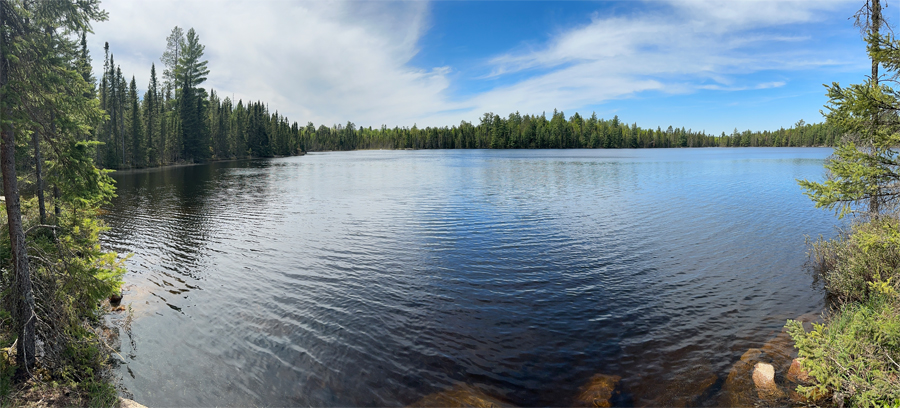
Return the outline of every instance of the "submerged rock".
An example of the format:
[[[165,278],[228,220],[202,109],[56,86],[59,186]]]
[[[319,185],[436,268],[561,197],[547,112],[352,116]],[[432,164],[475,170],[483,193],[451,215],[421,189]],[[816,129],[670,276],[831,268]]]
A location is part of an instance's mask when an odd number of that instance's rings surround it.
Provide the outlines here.
[[[581,387],[581,391],[575,402],[574,406],[603,407],[611,407],[611,399],[621,378],[621,376],[600,374],[595,374],[585,385]]]
[[[776,378],[784,379],[787,375],[796,355],[793,340],[786,331],[782,330],[759,348],[750,348],[732,368],[723,386],[723,392],[718,405],[749,407],[761,402],[772,403],[779,401],[783,402],[789,395],[776,383]],[[814,315],[804,315],[799,318],[804,321],[812,320]]]
[[[794,403],[799,404],[809,404],[818,405],[827,399],[830,395],[829,393],[821,392],[816,389],[812,389],[809,397],[806,396],[794,390],[790,390],[788,394],[789,399]]]
[[[788,381],[800,384],[804,384],[809,383],[810,378],[808,373],[802,368],[801,364],[802,358],[795,358],[792,362],[786,377]]]
[[[794,341],[786,331],[783,330],[763,345],[760,349],[765,355],[765,360],[771,363],[774,367],[776,372],[782,374],[787,372],[793,359],[796,355],[796,351],[794,347]]]
[[[723,392],[718,405],[734,407],[752,407],[756,401],[755,385],[752,381],[751,372],[760,359],[763,355],[762,350],[755,348],[751,348],[741,356],[740,360],[733,365],[727,377],[723,386]]]
[[[513,407],[511,405],[488,395],[476,388],[467,384],[458,384],[450,389],[427,395],[420,400],[414,403],[409,405],[409,407],[438,407],[459,408],[463,407],[486,408]]]
[[[656,407],[685,407],[698,406],[700,401],[704,398],[719,379],[709,364],[705,363],[696,365],[687,369],[677,371],[673,379],[662,384],[656,383],[648,384],[645,388],[654,395],[652,399],[636,404]]]

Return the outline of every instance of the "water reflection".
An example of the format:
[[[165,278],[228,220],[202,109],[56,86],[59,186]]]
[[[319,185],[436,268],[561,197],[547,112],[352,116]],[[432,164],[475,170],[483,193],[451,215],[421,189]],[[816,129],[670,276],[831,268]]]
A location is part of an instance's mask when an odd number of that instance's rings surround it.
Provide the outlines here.
[[[407,405],[442,390],[473,383],[480,391],[518,405],[569,405],[581,386],[598,373],[622,376],[621,404],[713,404],[731,365],[750,347],[759,347],[786,319],[822,308],[822,295],[809,290],[811,278],[800,271],[804,258],[803,234],[831,234],[833,219],[802,196],[793,179],[819,177],[828,149],[696,149],[692,150],[346,152],[116,174],[120,193],[110,210],[104,244],[117,251],[134,253],[127,278],[137,316],[126,384],[137,401],[151,405]]]

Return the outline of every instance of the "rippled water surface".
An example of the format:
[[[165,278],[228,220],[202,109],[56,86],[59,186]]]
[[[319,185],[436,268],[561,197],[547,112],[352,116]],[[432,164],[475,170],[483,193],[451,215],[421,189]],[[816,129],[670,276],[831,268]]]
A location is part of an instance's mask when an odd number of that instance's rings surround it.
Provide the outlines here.
[[[225,405],[401,406],[458,384],[467,384],[517,405],[568,405],[594,373],[622,375],[621,405],[645,405],[678,388],[697,370],[717,374],[718,381],[693,403],[712,404],[731,365],[750,347],[757,347],[791,318],[823,308],[823,295],[806,272],[804,236],[833,235],[836,219],[803,196],[794,179],[820,179],[830,149],[746,148],[732,149],[480,151],[358,151],[117,173],[118,194],[105,218],[111,228],[102,239],[106,248],[133,255],[128,262],[126,300],[135,312],[131,335],[123,338],[124,363],[118,372],[136,401],[152,406]]]

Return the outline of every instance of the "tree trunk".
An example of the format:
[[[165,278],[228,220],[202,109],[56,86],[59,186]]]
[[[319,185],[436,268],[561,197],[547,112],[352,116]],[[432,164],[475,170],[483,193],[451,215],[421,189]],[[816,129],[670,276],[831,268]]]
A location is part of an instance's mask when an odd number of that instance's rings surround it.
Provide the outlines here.
[[[882,20],[880,0],[870,0],[871,23],[870,30],[873,35],[879,35]],[[872,184],[877,188],[875,194],[870,198],[869,207],[870,214],[877,215],[880,210],[879,205],[880,187],[877,182]],[[877,88],[879,83],[878,74],[878,63],[873,57],[872,61],[871,76],[873,87]],[[872,118],[873,124],[873,133],[878,127],[878,115],[874,113]],[[874,144],[874,133],[873,136],[873,153],[877,148]]]
[[[882,15],[881,11],[880,0],[871,0],[871,33],[877,36],[880,32],[880,25],[882,25]],[[878,62],[873,58],[872,61],[872,71],[871,69],[873,84],[878,85]]]
[[[33,295],[32,285],[24,231],[22,226],[21,213],[15,166],[15,136],[11,124],[2,131],[2,144],[0,144],[0,167],[2,167],[4,194],[6,198],[6,205],[12,257],[15,273],[14,295],[16,303],[16,321],[18,328],[18,336],[17,361],[27,370],[31,370],[35,362],[35,301]]]
[[[15,137],[13,125],[10,119],[11,109],[7,106],[2,109],[2,129],[0,129],[0,168],[3,177],[3,191],[5,196],[12,258],[14,268],[15,280],[12,294],[15,304],[15,318],[18,334],[17,361],[28,372],[33,368],[35,361],[35,306],[24,232],[22,224],[15,161]],[[9,66],[8,51],[5,46],[10,42],[6,36],[0,40],[5,45],[0,55],[0,88],[7,88],[9,80]],[[0,6],[0,27],[9,27],[7,12],[10,7],[6,1],[1,1]]]
[[[39,207],[40,221],[41,224],[46,224],[46,213],[43,178],[42,171],[42,157],[40,147],[40,140],[38,132],[32,132],[32,139],[34,150],[35,163],[36,183]]]
[[[54,203],[54,210],[56,218],[56,222],[57,226],[59,222],[59,218],[61,214],[61,209],[59,205],[60,193],[59,187],[56,185],[54,185],[53,193]]]

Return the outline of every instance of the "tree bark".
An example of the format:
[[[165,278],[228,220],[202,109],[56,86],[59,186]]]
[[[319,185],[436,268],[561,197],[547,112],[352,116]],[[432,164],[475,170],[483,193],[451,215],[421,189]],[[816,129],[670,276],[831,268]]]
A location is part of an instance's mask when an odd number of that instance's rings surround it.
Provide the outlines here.
[[[873,35],[879,35],[882,20],[880,0],[870,0],[869,4],[871,16],[870,24],[870,30]],[[881,190],[876,180],[873,184],[877,192],[870,198],[869,207],[869,213],[874,216],[878,215],[880,211],[879,199]],[[873,87],[877,88],[879,83],[878,72],[878,62],[872,57],[871,79]],[[878,127],[878,115],[877,113],[872,116],[873,142],[873,154],[876,153],[877,146],[875,146],[874,137]]]
[[[18,329],[18,337],[17,360],[27,370],[31,370],[35,362],[35,305],[24,231],[22,223],[15,165],[15,136],[11,125],[2,130],[2,143],[0,143],[0,165],[2,169],[4,194],[6,198],[6,205],[12,257],[15,273],[15,289],[13,295],[17,304],[16,318]],[[6,117],[7,112],[3,112]]]
[[[59,218],[61,214],[61,209],[59,205],[60,193],[59,187],[56,185],[54,185],[53,193],[54,203],[54,210],[56,218],[56,222],[58,225],[59,221]]]
[[[15,302],[15,318],[18,334],[17,361],[28,373],[35,365],[35,305],[24,233],[22,222],[15,164],[15,140],[14,127],[9,119],[12,112],[9,106],[3,106],[1,113],[5,124],[0,131],[0,168],[3,177],[3,191],[5,196],[12,257],[15,279],[12,296]],[[9,80],[9,67],[8,50],[9,38],[5,37],[1,39],[4,45],[0,57],[0,89],[7,88]],[[10,27],[7,13],[11,6],[5,1],[0,0],[0,27]]]
[[[32,139],[34,151],[35,162],[36,184],[39,207],[40,223],[43,224],[47,224],[46,219],[46,212],[42,168],[43,162],[40,147],[40,140],[38,132],[32,132]]]

